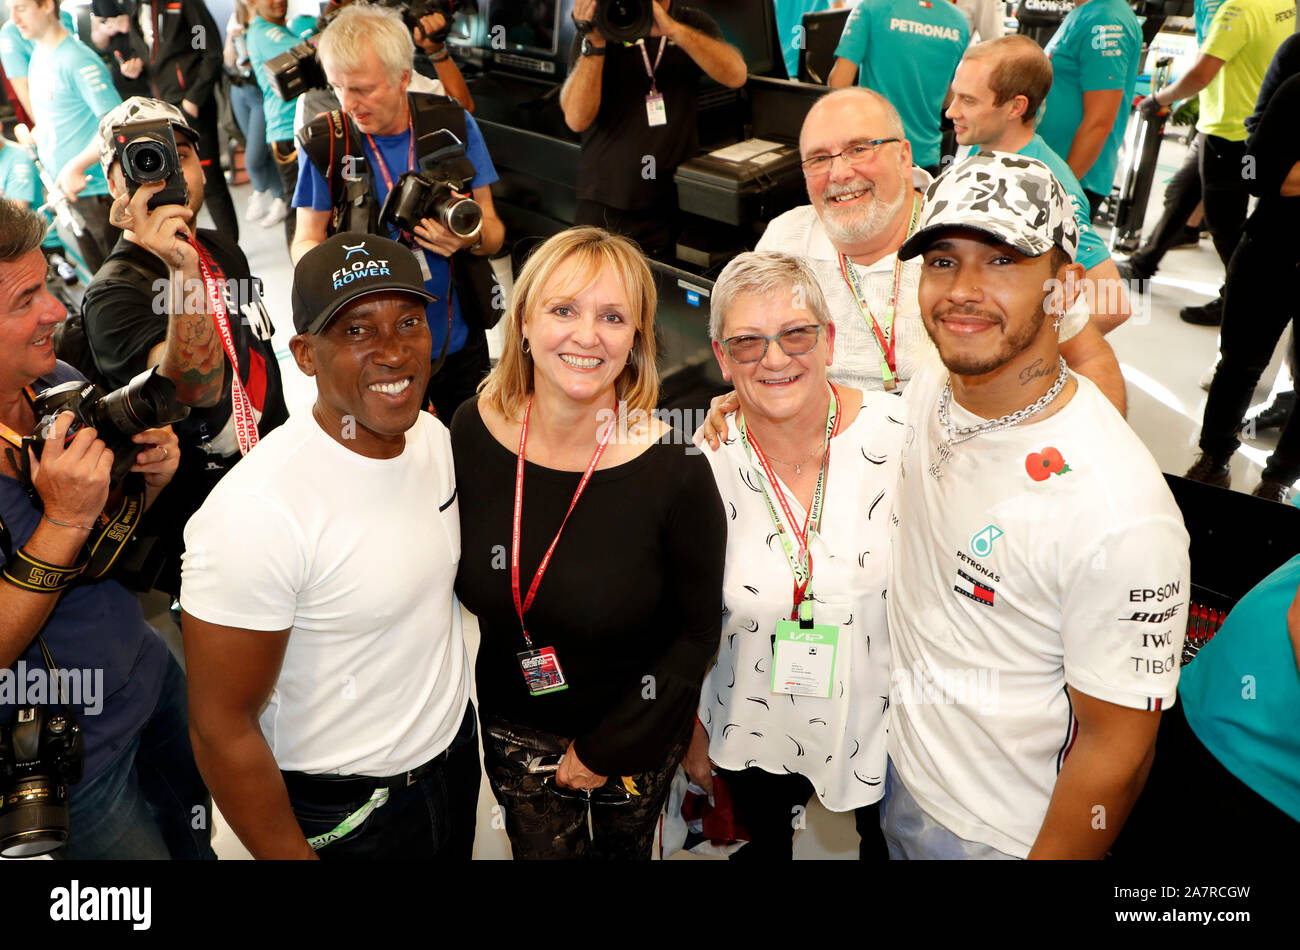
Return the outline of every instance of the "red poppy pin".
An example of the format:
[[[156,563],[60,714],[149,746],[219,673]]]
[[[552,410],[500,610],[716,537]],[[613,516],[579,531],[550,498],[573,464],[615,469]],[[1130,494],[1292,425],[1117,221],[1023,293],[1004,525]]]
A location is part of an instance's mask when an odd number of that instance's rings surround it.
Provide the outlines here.
[[[1025,458],[1025,468],[1030,478],[1039,482],[1046,480],[1052,475],[1064,475],[1072,470],[1065,462],[1060,452],[1055,447],[1046,447],[1041,452],[1031,453]]]

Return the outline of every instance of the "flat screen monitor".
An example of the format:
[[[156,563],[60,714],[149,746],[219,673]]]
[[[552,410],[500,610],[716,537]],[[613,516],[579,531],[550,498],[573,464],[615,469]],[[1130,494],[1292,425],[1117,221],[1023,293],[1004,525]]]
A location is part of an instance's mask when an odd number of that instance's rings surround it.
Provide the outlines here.
[[[744,57],[748,71],[752,75],[786,78],[786,72],[778,38],[772,0],[692,0],[688,5],[706,13],[716,21],[727,41],[738,48]]]
[[[549,57],[556,54],[561,0],[492,0],[486,14],[487,42],[494,49],[536,54]]]

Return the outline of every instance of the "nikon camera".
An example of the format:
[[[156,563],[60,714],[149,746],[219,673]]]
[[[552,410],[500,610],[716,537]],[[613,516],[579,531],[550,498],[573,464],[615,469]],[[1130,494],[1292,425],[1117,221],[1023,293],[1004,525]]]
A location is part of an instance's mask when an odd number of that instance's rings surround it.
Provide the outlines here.
[[[420,162],[419,171],[406,171],[389,191],[379,216],[381,224],[409,233],[425,218],[435,219],[458,237],[469,237],[481,226],[482,209],[471,197],[471,183],[476,170],[466,155],[464,144],[449,130],[442,129],[432,135],[432,149]]]
[[[11,721],[0,725],[0,857],[21,858],[45,854],[64,845],[68,839],[69,787],[81,779],[84,759],[84,737],[76,718],[68,711],[45,705],[28,705],[17,708]]]

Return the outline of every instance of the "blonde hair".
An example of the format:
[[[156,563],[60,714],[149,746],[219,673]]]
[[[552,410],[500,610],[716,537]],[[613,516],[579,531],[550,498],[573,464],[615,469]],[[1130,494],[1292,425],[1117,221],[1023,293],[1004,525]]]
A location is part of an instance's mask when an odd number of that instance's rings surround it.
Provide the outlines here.
[[[625,403],[627,411],[651,412],[657,407],[659,387],[654,328],[657,294],[653,278],[642,253],[631,240],[595,227],[575,227],[552,236],[530,254],[513,286],[504,332],[503,352],[495,367],[478,388],[488,405],[508,419],[519,420],[534,389],[534,365],[531,353],[523,351],[523,323],[543,304],[542,294],[549,277],[568,261],[575,265],[569,283],[582,286],[591,281],[598,272],[609,267],[619,277],[633,310],[635,332],[630,361],[615,381],[616,399]]]
[[[343,8],[332,20],[321,35],[317,50],[322,65],[328,64],[348,72],[363,67],[368,50],[373,50],[392,85],[400,82],[403,73],[413,68],[414,42],[399,13],[391,8],[364,2],[354,2]]]

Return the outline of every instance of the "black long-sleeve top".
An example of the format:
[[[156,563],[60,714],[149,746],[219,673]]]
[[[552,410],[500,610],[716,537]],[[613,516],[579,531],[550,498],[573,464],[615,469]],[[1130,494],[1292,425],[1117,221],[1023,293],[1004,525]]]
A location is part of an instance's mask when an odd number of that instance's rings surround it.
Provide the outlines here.
[[[578,758],[596,774],[627,775],[662,767],[669,747],[691,728],[704,672],[718,647],[727,525],[709,465],[701,456],[667,437],[627,463],[595,471],[568,522],[525,620],[535,648],[553,647],[570,688],[534,697],[528,693],[516,654],[526,648],[512,600],[510,563],[516,455],[490,435],[472,398],[457,411],[451,427],[463,545],[455,590],[464,605],[478,617],[482,638],[475,669],[481,714],[574,739]],[[525,597],[541,559],[559,527],[583,473],[552,470],[526,462],[520,562],[521,597]]]
[[[1300,212],[1300,196],[1282,197],[1279,189],[1290,170],[1300,159],[1300,139],[1295,130],[1296,117],[1300,115],[1300,72],[1283,81],[1272,95],[1250,140],[1247,154],[1255,160],[1254,179],[1248,179],[1248,189],[1260,199],[1246,226],[1246,232],[1257,238],[1277,237],[1291,242],[1295,219]]]

